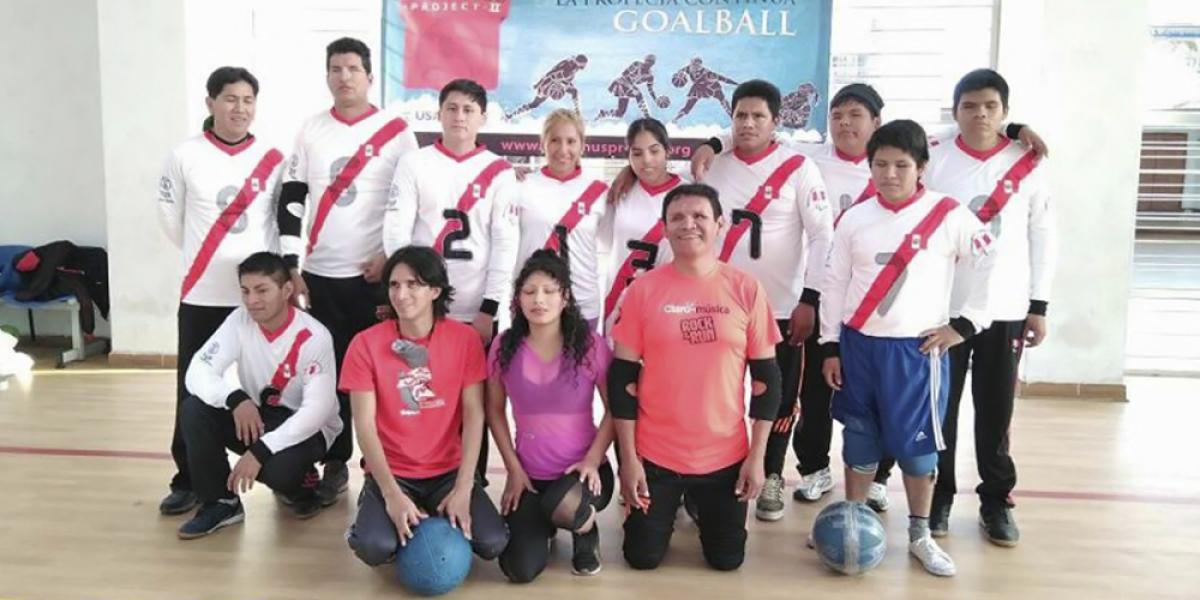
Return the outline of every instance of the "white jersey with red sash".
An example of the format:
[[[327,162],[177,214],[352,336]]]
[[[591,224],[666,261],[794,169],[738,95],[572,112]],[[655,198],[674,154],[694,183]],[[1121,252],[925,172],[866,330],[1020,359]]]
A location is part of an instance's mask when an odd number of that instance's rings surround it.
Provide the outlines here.
[[[959,138],[931,147],[931,159],[924,176],[928,185],[962,200],[988,228],[994,240],[995,264],[989,280],[989,311],[994,321],[1016,321],[1026,319],[1031,300],[1049,301],[1056,250],[1055,232],[1048,191],[1038,160],[1033,152],[1003,138],[995,148],[985,153],[974,151]],[[968,293],[965,282],[954,286],[951,315],[956,317]]]
[[[305,312],[290,308],[287,322],[278,331],[268,332],[256,323],[243,306],[235,309],[195,356],[186,375],[186,385],[189,392],[211,406],[226,409],[229,396],[240,390],[244,391],[257,406],[265,403],[290,409],[294,413],[281,425],[261,438],[269,450],[275,453],[304,441],[318,432],[322,433],[328,449],[342,429],[336,394],[335,363],[331,336],[322,324]],[[237,378],[233,381],[225,376],[228,366],[237,363]]]
[[[252,253],[260,251],[279,251],[279,237],[275,214],[283,155],[277,150],[250,137],[236,145],[228,145],[207,132],[191,138],[177,146],[168,157],[159,184],[158,202],[160,222],[169,238],[182,249],[184,269],[181,291],[181,302],[197,306],[232,307],[240,303],[240,290],[236,269],[238,264]]]
[[[987,313],[987,286],[982,284],[991,268],[990,235],[971,212],[944,194],[921,189],[910,199],[897,205],[876,196],[849,209],[843,214],[835,233],[820,304],[821,342],[838,342],[842,324],[871,336],[901,338],[918,337],[929,330],[948,323],[951,287],[956,278],[955,265],[960,262],[971,267],[965,274],[974,284],[962,315],[970,320],[978,332],[990,323]]]
[[[671,247],[665,238],[662,220],[663,201],[669,191],[686,182],[685,178],[672,173],[665,182],[656,186],[649,186],[640,181],[636,182],[623,199],[608,208],[600,230],[601,252],[608,256],[607,281],[603,304],[603,312],[606,332],[610,331],[612,323],[625,291],[634,280],[657,266],[670,262],[673,257]]]
[[[545,248],[552,249],[565,257],[570,267],[573,292],[584,318],[589,320],[598,318],[601,310],[597,237],[598,226],[606,211],[605,194],[608,188],[607,183],[585,176],[579,168],[565,178],[559,178],[545,168],[538,172],[530,174],[519,185],[517,205],[520,228],[520,245],[516,263],[518,271],[534,250]]]
[[[833,143],[816,143],[783,138],[777,141],[783,146],[813,160],[817,166],[827,190],[835,221],[849,206],[866,200],[877,192],[871,180],[870,167],[866,154],[856,157],[840,152]],[[722,144],[722,148],[733,148],[732,135],[724,134],[718,138]]]
[[[297,137],[295,150],[286,168],[283,181],[307,183],[309,191],[305,241],[289,236],[282,239],[284,253],[303,256],[303,270],[325,277],[346,278],[361,275],[364,264],[382,252],[381,229],[389,186],[400,156],[417,147],[415,135],[401,117],[371,107],[368,112],[352,121],[345,120],[332,109],[317,114],[306,122]]]
[[[715,159],[704,181],[718,190],[728,228],[726,235],[720,243],[720,258],[756,277],[765,286],[775,319],[787,319],[806,288],[819,290],[832,231],[832,213],[826,189],[817,167],[799,153],[774,143],[757,156],[745,156],[736,150]]]
[[[841,214],[852,205],[866,201],[875,195],[877,191],[872,181],[869,163],[866,155],[855,157],[842,153],[832,144],[805,144],[792,146],[813,160],[822,176],[831,204],[835,225]]]
[[[516,215],[516,180],[509,162],[481,146],[464,155],[456,155],[439,142],[406,155],[397,167],[383,223],[383,246],[389,254],[408,244],[430,245],[445,258],[450,280],[456,291],[448,315],[455,320],[470,322],[479,312],[484,300],[496,301],[502,307],[512,285],[520,235]]]

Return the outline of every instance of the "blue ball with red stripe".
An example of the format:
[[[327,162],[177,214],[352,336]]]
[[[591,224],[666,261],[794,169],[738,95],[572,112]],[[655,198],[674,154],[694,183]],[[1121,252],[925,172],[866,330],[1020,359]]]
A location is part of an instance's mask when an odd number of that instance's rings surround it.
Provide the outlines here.
[[[397,551],[395,565],[397,578],[408,591],[423,596],[432,596],[444,594],[458,587],[469,573],[472,562],[472,553],[470,544],[460,530],[452,526],[447,519],[440,517],[430,517],[422,520],[413,533],[413,537]]]
[[[883,560],[886,550],[886,533],[883,523],[876,513],[863,503],[842,501],[827,506],[818,514],[812,529],[813,544],[822,562],[835,571],[849,575],[861,574],[877,566]]]

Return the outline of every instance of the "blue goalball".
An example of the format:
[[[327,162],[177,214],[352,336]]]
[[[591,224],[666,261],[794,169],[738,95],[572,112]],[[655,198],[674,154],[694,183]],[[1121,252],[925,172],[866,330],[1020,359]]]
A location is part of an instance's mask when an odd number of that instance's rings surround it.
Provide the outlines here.
[[[444,594],[459,586],[469,573],[472,562],[472,553],[470,545],[461,531],[453,527],[446,518],[439,517],[425,518],[416,528],[413,538],[398,550],[395,563],[396,574],[399,581],[409,592],[425,596],[432,596]]]
[[[841,501],[825,507],[817,516],[812,529],[813,544],[822,562],[835,571],[849,575],[861,574],[877,566],[883,560],[886,550],[886,531],[880,518],[865,504],[846,501]]]

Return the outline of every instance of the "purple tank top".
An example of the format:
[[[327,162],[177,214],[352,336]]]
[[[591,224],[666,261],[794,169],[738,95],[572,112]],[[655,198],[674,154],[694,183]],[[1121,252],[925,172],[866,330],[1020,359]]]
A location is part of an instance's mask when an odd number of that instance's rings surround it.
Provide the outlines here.
[[[554,480],[561,476],[567,468],[584,457],[595,438],[597,429],[593,416],[596,381],[604,381],[611,358],[611,352],[603,338],[593,332],[591,347],[586,360],[576,368],[568,356],[561,354],[546,363],[524,340],[505,371],[500,372],[497,362],[499,343],[492,344],[488,364],[490,375],[499,376],[504,385],[511,404],[516,427],[515,442],[517,456],[531,479]]]

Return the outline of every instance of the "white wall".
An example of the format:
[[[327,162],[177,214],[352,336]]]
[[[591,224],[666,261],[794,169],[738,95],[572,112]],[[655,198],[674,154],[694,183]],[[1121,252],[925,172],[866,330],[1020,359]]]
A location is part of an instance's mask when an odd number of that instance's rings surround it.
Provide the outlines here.
[[[7,82],[0,97],[0,114],[4,115],[4,125],[0,129],[0,200],[3,204],[3,217],[0,221],[0,243],[20,243],[36,245],[65,238],[81,244],[103,246],[106,241],[105,212],[100,115],[100,79],[98,68],[96,0],[4,0],[3,33],[0,37],[0,80]]]
[[[289,153],[300,124],[312,114],[329,108],[332,104],[325,82],[325,46],[339,37],[348,36],[363,40],[372,49],[373,67],[378,72],[381,54],[381,0],[185,0],[186,27],[189,32],[222,30],[222,36],[188,35],[186,43],[187,93],[189,121],[198,124],[208,115],[204,103],[206,78],[215,68],[226,65],[246,67],[259,79],[260,87],[256,117],[252,130],[258,137]],[[379,105],[382,88],[377,82],[371,93],[371,101]]]
[[[0,81],[8,82],[0,99],[0,114],[5,115],[0,138],[0,244],[38,245],[65,238],[81,245],[106,246],[104,182],[100,117],[100,88],[97,54],[97,13],[95,0],[64,0],[53,2],[33,0],[5,0],[0,48]],[[35,316],[36,327],[41,334],[68,335],[70,323],[57,314]],[[28,334],[26,312],[0,307],[0,324],[14,325]],[[107,324],[99,320],[98,334],[107,335]]]
[[[120,353],[175,353],[175,318],[181,274],[179,254],[160,232],[156,220],[156,189],[164,157],[171,147],[200,126],[198,122],[189,122],[186,107],[184,0],[97,0],[98,13],[105,185],[113,315],[113,351]]]
[[[1012,117],[1035,124],[1051,144],[1050,181],[1060,237],[1060,257],[1050,305],[1048,342],[1026,354],[1024,378],[1027,382],[1117,384],[1123,381],[1127,309],[1132,262],[1144,84],[1140,71],[1147,37],[1147,9],[1145,0],[1005,0],[1002,5],[998,67],[1012,87]]]
[[[178,251],[163,237],[155,221],[155,187],[164,156],[176,143],[198,131],[207,113],[204,103],[206,77],[220,65],[246,66],[260,81],[260,96],[253,131],[262,139],[289,154],[294,136],[303,118],[332,105],[324,81],[324,45],[345,34],[366,40],[376,55],[381,54],[379,0],[177,0],[159,1],[98,0],[103,101],[109,230],[114,241],[110,256],[114,299],[113,350],[118,353],[167,354],[175,353],[178,289],[183,270]],[[151,73],[153,86],[147,86],[144,73]]]

